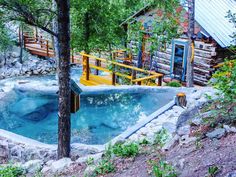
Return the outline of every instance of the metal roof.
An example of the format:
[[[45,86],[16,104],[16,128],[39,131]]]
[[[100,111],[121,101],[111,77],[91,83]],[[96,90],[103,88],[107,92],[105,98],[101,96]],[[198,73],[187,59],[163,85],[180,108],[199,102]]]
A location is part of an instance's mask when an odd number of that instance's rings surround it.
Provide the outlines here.
[[[234,44],[233,43],[233,39],[230,37],[236,30],[233,24],[228,21],[230,20],[226,18],[227,14],[227,13],[230,9],[233,13],[236,13],[236,1],[234,0],[196,0],[195,3],[195,18],[198,23],[214,38],[221,47],[227,47],[231,45],[236,45]]]

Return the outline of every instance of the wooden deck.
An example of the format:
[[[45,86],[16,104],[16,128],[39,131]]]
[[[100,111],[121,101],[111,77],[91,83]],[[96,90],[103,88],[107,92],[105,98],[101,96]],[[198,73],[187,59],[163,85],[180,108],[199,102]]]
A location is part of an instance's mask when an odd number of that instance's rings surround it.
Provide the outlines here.
[[[83,53],[81,53],[83,60],[83,74],[80,79],[80,83],[86,86],[110,85],[116,86],[121,85],[118,78],[124,79],[126,80],[126,84],[128,83],[132,85],[136,85],[157,86],[161,86],[162,82],[163,74],[158,73],[151,71],[144,70],[139,68],[128,65],[113,61],[101,58]]]
[[[32,55],[36,55],[40,57],[47,57],[51,58],[55,57],[55,53],[52,47],[53,46],[52,42],[48,40],[43,38],[42,36],[38,37],[34,37],[34,35],[29,35],[28,33],[24,33],[23,36],[24,48],[29,51]],[[82,59],[80,55],[78,55],[73,52],[71,52],[71,64],[81,64]]]

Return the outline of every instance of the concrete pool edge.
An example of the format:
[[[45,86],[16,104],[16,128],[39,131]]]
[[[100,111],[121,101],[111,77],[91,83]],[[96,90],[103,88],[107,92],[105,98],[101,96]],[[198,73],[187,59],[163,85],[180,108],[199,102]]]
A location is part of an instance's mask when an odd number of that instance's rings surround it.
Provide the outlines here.
[[[158,116],[174,106],[174,98],[173,100],[164,106],[158,109],[146,118],[140,122],[137,122],[136,124],[115,137],[111,139],[111,140],[104,144],[98,144],[94,145],[88,144],[73,143],[72,142],[71,147],[75,148],[86,147],[91,148],[95,148],[101,151],[105,150],[105,148],[110,142],[114,142],[122,137],[123,139],[127,138],[144,126],[154,119],[158,117]],[[87,93],[88,92],[98,92],[119,91],[130,91],[147,90],[152,91],[154,90],[159,91],[163,90],[164,91],[173,91],[177,92],[183,90],[183,88],[161,87],[138,86],[122,86],[118,87],[110,86],[98,86],[92,87],[82,86],[83,91]],[[0,137],[2,136],[18,143],[27,144],[28,144],[35,147],[35,146],[45,148],[49,148],[54,150],[57,148],[57,144],[51,144],[43,143],[39,141],[17,134],[4,130],[0,129]],[[51,87],[43,87],[44,89],[40,88],[36,88],[35,89],[34,84],[27,83],[25,84],[19,84],[21,85],[15,84],[16,88],[23,88],[27,90],[31,90],[32,87],[35,90],[46,92],[48,91],[51,93],[57,90],[55,86]]]

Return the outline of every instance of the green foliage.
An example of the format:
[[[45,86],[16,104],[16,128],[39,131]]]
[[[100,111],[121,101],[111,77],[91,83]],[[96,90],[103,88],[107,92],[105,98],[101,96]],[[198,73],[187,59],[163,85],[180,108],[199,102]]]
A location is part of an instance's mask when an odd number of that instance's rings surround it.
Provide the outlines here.
[[[172,166],[165,162],[161,161],[158,163],[157,163],[153,161],[151,161],[151,163],[153,167],[152,172],[155,177],[177,177],[177,173],[176,173],[174,168]]]
[[[219,99],[217,100],[220,106],[218,106],[219,108],[220,113],[218,113],[218,115],[222,115],[224,117],[228,117],[229,120],[233,119],[234,120],[235,120],[236,106],[236,60],[232,60],[234,61],[226,61],[224,65],[213,75],[213,79],[211,82],[214,87],[220,91],[219,95]]]
[[[22,168],[9,165],[10,166],[2,167],[0,165],[0,177],[19,177],[23,175],[23,171],[24,172]]]
[[[149,30],[144,29],[144,25],[142,21],[136,22],[137,23],[132,23],[133,19],[131,19],[131,21],[129,25],[128,34],[128,41],[132,40],[136,41],[140,43],[143,39],[144,34],[147,32],[151,32],[148,39],[147,40],[148,46],[147,44],[146,50],[151,53],[158,49],[164,49],[165,51],[166,45],[170,44],[173,38],[176,38],[182,34],[183,30],[180,24],[182,20],[181,18],[182,14],[185,11],[181,10],[177,10],[180,5],[180,4],[179,0],[167,0],[169,1],[163,0],[152,0],[148,2],[150,2],[150,6],[155,7],[153,8],[157,7],[157,16],[153,17],[154,18],[153,23],[150,28]]]
[[[104,158],[108,159],[112,159],[111,158],[113,152],[112,151],[112,144],[111,146],[110,142],[106,148],[104,155]]]
[[[182,86],[179,82],[175,81],[170,81],[172,82],[167,83],[167,86],[174,87],[181,87]]]
[[[166,129],[163,129],[161,130],[157,133],[155,137],[154,144],[156,144],[160,146],[161,147],[163,147],[164,146],[166,142],[169,137],[169,136]]]
[[[88,166],[94,164],[94,158],[90,157],[89,157],[86,162],[86,163]]]
[[[218,172],[219,172],[219,168],[216,166],[212,166],[208,168],[208,173],[207,177],[215,177]]]
[[[116,144],[112,147],[112,151],[116,156],[121,157],[135,157],[139,152],[139,145],[135,143],[130,143],[126,144],[122,143],[118,143]]]
[[[197,140],[195,142],[196,149],[202,149],[203,148],[203,144],[201,142],[201,138],[197,138]]]
[[[97,175],[104,175],[115,171],[115,167],[114,166],[109,160],[105,159],[103,159],[98,165],[95,169],[96,176]]]
[[[146,139],[144,138],[143,140],[138,143],[141,145],[147,145],[151,143]]]
[[[108,0],[91,0],[87,1],[79,0],[71,0],[71,24],[72,32],[71,36],[72,42],[72,47],[78,51],[82,51],[83,50],[88,53],[99,50],[107,50],[112,51],[112,46],[121,44],[121,39],[125,34],[120,24],[126,13],[124,10],[124,3],[116,3],[112,1]]]
[[[223,92],[224,94],[225,101],[235,102],[236,96],[236,60],[232,60],[234,61],[226,61],[226,62],[213,76],[214,79],[213,86],[217,89]]]
[[[3,23],[1,19],[0,20],[0,51],[4,51],[7,50],[8,47],[13,44],[12,40],[10,39],[9,30],[7,30],[7,29]]]

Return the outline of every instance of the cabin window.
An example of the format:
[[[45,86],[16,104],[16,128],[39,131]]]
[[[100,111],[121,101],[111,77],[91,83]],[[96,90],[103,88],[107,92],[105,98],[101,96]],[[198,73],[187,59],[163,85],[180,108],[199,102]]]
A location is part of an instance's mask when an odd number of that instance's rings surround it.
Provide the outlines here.
[[[188,47],[188,41],[186,40],[174,40],[172,43],[172,50],[171,65],[171,69],[170,74],[171,72],[171,78],[173,78],[183,81],[187,80],[186,79],[186,67],[187,63]]]

